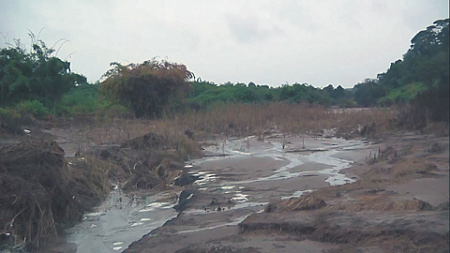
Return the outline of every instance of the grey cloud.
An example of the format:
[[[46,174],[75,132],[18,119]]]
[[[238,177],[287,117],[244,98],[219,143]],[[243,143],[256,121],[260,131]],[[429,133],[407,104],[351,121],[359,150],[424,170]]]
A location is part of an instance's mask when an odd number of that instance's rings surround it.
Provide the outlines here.
[[[248,43],[260,40],[264,40],[269,38],[273,36],[277,36],[282,34],[283,30],[278,27],[274,25],[269,25],[265,24],[260,20],[258,18],[249,16],[243,17],[236,15],[227,15],[227,21],[229,30],[230,29],[231,33],[236,40],[241,43]]]
[[[156,56],[187,65],[189,69],[206,80],[221,83],[228,81],[237,82],[254,82],[275,85],[284,83],[305,82],[315,85],[341,84],[345,87],[350,87],[366,78],[375,78],[377,73],[387,70],[391,62],[401,57],[409,47],[411,38],[420,30],[424,29],[435,20],[448,17],[448,0],[366,0],[362,1],[346,0],[322,0],[308,1],[286,0],[207,1],[203,0],[189,1],[174,0],[168,1],[145,0],[125,1],[86,0],[68,1],[41,0],[37,1],[21,0],[0,0],[0,33],[11,40],[18,38],[29,44],[28,29],[36,33],[45,26],[40,38],[50,45],[62,38],[70,40],[61,49],[59,56],[70,61],[73,71],[86,75],[89,81],[94,82],[107,70],[111,61],[140,62]],[[235,65],[238,58],[241,65]],[[2,48],[6,45],[0,41]]]

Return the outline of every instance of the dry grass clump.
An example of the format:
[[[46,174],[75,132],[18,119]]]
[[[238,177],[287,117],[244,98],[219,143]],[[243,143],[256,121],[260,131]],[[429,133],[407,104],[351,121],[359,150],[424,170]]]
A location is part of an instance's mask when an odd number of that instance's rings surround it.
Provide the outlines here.
[[[397,162],[392,166],[391,171],[393,178],[401,178],[410,176],[415,177],[431,176],[435,176],[434,172],[437,170],[436,165],[422,159],[418,158],[406,158],[408,159],[403,159]]]
[[[112,169],[108,170],[109,175],[117,181],[123,183],[124,190],[129,191],[134,191],[142,189],[150,189],[158,186],[163,188],[171,184],[176,177],[179,176],[183,168],[182,162],[190,158],[201,156],[202,152],[196,141],[183,134],[162,136],[151,132],[126,141],[119,145],[106,145],[100,146],[94,149],[94,154],[101,159],[110,164]]]
[[[41,239],[48,235],[56,234],[56,223],[67,217],[75,216],[75,212],[69,209],[73,204],[70,188],[68,188],[69,174],[65,166],[64,155],[64,151],[54,142],[29,141],[18,144],[0,148],[0,209],[2,213],[2,224],[0,224],[4,230],[11,229],[16,238],[24,241],[29,249],[36,249],[39,245]]]
[[[25,243],[25,247],[31,251],[38,249],[42,241],[56,234],[59,227],[66,223],[80,218],[82,211],[86,209],[85,203],[79,200],[94,197],[99,197],[106,192],[108,188],[104,181],[104,176],[100,175],[98,181],[96,175],[96,168],[91,167],[91,163],[75,168],[67,164],[64,158],[64,150],[60,148],[56,142],[50,141],[29,141],[0,148],[0,231],[6,231],[15,237],[15,243]],[[98,188],[103,189],[99,192],[94,190]]]
[[[377,194],[373,195],[367,194],[357,197],[356,200],[349,203],[345,203],[338,205],[332,207],[331,209],[342,210],[353,212],[370,211],[402,211],[406,210],[411,211],[417,211],[432,210],[433,208],[430,204],[424,201],[417,199],[413,199],[397,202],[392,201],[389,197],[389,193],[384,194]]]
[[[330,186],[318,189],[312,193],[315,196],[324,200],[333,199],[345,193],[356,192],[375,191],[379,189],[382,189],[384,185],[383,182],[379,182],[362,180],[359,180],[353,183],[335,186]]]
[[[109,177],[110,173],[114,168],[110,163],[107,163],[96,158],[93,156],[87,155],[81,158],[69,158],[67,167],[70,175],[70,180],[68,186],[72,191],[73,196],[72,197],[79,205],[83,212],[92,208],[97,204],[109,193],[110,185]]]
[[[168,159],[161,160],[151,160],[145,161],[135,168],[130,178],[126,182],[123,188],[126,191],[135,191],[141,189],[151,189],[158,186],[164,188],[173,182],[176,177],[179,176],[183,167],[182,164],[174,162]],[[148,165],[153,162],[155,164]]]

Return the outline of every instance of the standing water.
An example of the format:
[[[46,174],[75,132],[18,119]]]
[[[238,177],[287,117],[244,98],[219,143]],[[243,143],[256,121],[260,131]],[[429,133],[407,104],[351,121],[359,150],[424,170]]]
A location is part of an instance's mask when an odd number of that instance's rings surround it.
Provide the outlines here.
[[[89,253],[106,252],[120,252],[127,248],[131,243],[138,240],[144,235],[161,226],[167,221],[177,216],[176,211],[172,208],[175,203],[158,201],[158,199],[168,199],[168,193],[162,193],[143,199],[129,198],[122,194],[121,189],[116,186],[110,193],[108,197],[94,212],[85,214],[81,223],[68,230],[68,241],[76,244],[77,248],[77,252]]]

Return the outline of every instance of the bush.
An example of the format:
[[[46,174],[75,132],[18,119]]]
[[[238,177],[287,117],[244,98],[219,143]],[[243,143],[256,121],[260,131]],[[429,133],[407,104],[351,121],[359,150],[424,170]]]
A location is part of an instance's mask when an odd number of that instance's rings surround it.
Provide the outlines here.
[[[58,106],[58,113],[64,115],[71,116],[79,114],[85,114],[94,113],[97,109],[97,103],[98,85],[93,85],[89,84],[73,88],[72,90],[63,96]]]
[[[100,94],[106,98],[116,100],[123,105],[131,109],[135,113],[136,117],[152,117],[157,118],[163,116],[170,104],[176,100],[182,99],[186,91],[191,89],[190,83],[185,82],[194,76],[184,65],[162,61],[150,60],[152,61],[146,61],[141,64],[130,64],[125,66],[118,63],[112,63],[113,68],[108,71],[105,75],[106,79],[100,84]]]
[[[30,101],[24,101],[17,104],[16,107],[17,111],[23,116],[32,116],[38,118],[43,118],[43,117],[48,115],[49,113],[48,109],[40,102],[36,100],[32,100]]]
[[[130,109],[118,103],[105,99],[101,99],[98,101],[97,112],[96,110],[97,116],[104,117],[116,117],[131,118],[133,113],[132,113]]]
[[[19,124],[21,117],[20,113],[18,113],[15,109],[9,108],[0,108],[0,133],[6,133],[4,132],[13,133],[19,133],[21,130]]]

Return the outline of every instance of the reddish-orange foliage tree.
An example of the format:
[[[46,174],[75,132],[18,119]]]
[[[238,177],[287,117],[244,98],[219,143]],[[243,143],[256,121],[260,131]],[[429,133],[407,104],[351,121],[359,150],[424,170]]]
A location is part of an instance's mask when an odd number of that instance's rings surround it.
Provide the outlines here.
[[[160,61],[155,60],[152,60],[137,64],[122,65],[118,63],[111,63],[112,68],[104,74],[105,79],[100,86],[100,94],[116,100],[122,104],[132,109],[137,117],[160,117],[171,102],[178,99],[182,99],[185,91],[191,89],[190,85],[187,81],[195,76],[193,73],[187,70],[186,66],[182,64],[172,63],[164,60]]]

